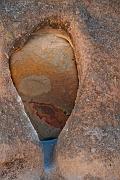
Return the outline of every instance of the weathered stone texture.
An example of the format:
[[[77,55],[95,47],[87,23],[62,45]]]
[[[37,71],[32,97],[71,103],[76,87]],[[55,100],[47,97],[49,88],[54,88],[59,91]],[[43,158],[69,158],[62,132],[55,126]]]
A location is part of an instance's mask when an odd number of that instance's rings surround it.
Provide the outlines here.
[[[57,28],[61,28],[66,31],[71,38],[74,47],[74,51],[77,65],[79,81],[80,81],[74,109],[59,137],[55,155],[56,169],[57,174],[55,178],[59,180],[61,178],[66,180],[81,179],[85,180],[98,179],[107,180],[120,179],[120,11],[120,0],[102,0],[104,1],[96,0],[61,0],[63,1],[55,0],[31,0],[27,1],[17,0],[0,0],[0,19],[1,23],[0,28],[0,84],[0,110],[1,114],[0,133],[0,159],[2,159],[0,166],[4,169],[1,175],[1,179],[11,176],[12,170],[7,171],[7,177],[3,177],[6,172],[6,163],[11,162],[20,163],[20,158],[16,159],[18,153],[22,158],[22,154],[24,154],[23,159],[27,159],[26,164],[28,169],[24,168],[23,166],[21,172],[15,170],[15,174],[20,174],[23,175],[22,170],[26,172],[33,168],[31,179],[37,179],[38,177],[34,171],[35,169],[41,176],[42,172],[41,164],[42,166],[41,153],[39,156],[38,144],[38,138],[28,119],[24,114],[22,105],[17,100],[18,95],[10,77],[9,66],[9,58],[15,49],[23,47],[24,43],[30,36],[33,31],[46,26],[57,29]],[[38,157],[37,165],[30,163],[34,160],[33,156]],[[29,151],[29,147],[35,147],[31,149],[34,152]],[[19,175],[15,177],[20,179]],[[26,177],[22,179],[27,179]]]

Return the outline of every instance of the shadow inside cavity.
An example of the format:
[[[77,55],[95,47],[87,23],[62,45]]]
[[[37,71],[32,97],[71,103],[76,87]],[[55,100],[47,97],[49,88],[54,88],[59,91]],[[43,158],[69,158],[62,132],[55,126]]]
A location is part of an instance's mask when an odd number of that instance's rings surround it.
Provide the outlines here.
[[[55,146],[57,143],[57,137],[56,139],[52,139],[44,140],[40,141],[40,144],[42,144],[44,159],[44,167],[45,171],[49,171],[50,169],[54,168],[54,158],[53,157]]]

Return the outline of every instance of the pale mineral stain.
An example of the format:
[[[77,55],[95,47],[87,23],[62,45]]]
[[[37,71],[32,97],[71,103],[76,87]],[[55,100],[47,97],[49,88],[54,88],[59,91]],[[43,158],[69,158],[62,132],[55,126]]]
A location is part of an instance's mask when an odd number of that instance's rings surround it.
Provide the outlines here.
[[[32,76],[25,77],[20,83],[18,88],[20,92],[24,95],[32,97],[39,95],[39,96],[45,93],[49,93],[47,92],[51,91],[51,83],[49,78],[43,75],[39,76],[35,75],[30,75]]]

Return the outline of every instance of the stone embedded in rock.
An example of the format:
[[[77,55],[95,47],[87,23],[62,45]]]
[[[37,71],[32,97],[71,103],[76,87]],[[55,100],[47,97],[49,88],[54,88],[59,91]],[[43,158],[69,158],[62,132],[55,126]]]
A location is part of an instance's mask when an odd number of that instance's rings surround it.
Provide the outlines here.
[[[33,125],[37,131],[39,135],[40,139],[53,138],[57,137],[64,126],[74,106],[74,102],[76,97],[78,83],[76,65],[75,65],[73,49],[72,48],[72,44],[69,38],[66,34],[61,31],[56,30],[48,28],[43,29],[45,30],[40,30],[32,34],[30,39],[21,50],[17,51],[12,55],[11,60],[11,68],[12,78],[15,85],[19,93],[22,98],[26,111]]]

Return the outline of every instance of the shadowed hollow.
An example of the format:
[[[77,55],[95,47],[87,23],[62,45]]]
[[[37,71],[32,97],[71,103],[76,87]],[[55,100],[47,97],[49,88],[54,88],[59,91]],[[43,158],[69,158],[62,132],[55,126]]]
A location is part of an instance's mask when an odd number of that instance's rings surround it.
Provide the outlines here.
[[[46,139],[56,138],[64,126],[74,107],[78,85],[77,71],[71,42],[68,36],[63,32],[59,30],[49,29],[51,28],[46,28],[36,32],[32,34],[30,39],[23,48],[17,51],[12,55],[10,63],[10,67],[13,81],[17,90],[23,101],[26,112],[28,115],[41,140]]]

